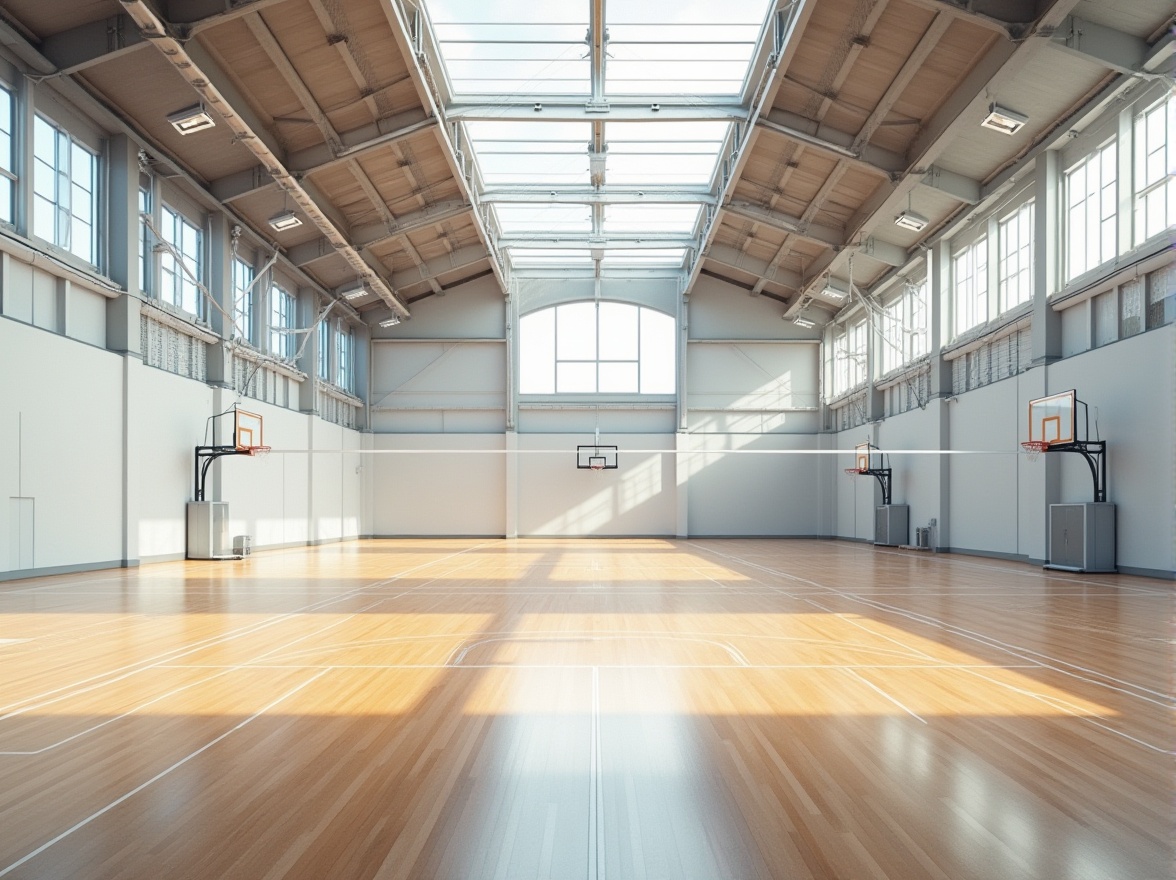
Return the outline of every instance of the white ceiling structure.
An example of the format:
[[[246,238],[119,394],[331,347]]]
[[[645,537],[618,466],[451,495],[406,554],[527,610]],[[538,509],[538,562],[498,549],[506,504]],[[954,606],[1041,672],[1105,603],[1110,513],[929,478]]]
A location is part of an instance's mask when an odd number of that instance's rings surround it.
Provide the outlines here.
[[[392,311],[409,316],[412,302],[493,273],[506,293],[515,274],[674,273],[686,293],[702,273],[824,320],[842,305],[821,295],[828,282],[870,288],[900,271],[926,246],[1006,189],[1095,112],[1147,80],[1172,74],[1172,6],[1168,0],[769,0],[523,3],[456,0],[250,0],[8,0],[0,12],[0,36],[28,69],[85,107],[101,106],[99,123],[143,143],[151,162],[208,204],[222,207],[281,248],[285,264],[332,291],[366,280],[370,295],[352,304],[375,319]],[[169,112],[203,100],[218,125],[183,138],[166,122]],[[1012,135],[980,126],[994,103],[1029,120]],[[266,221],[284,208],[296,211],[304,225],[275,235]],[[920,230],[894,224],[904,211],[926,219]]]

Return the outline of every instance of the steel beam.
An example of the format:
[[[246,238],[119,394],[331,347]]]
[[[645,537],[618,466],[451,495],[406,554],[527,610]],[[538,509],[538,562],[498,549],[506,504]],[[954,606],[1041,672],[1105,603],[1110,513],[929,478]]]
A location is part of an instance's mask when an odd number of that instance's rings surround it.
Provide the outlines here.
[[[770,262],[751,257],[741,250],[723,244],[715,243],[702,254],[702,260],[708,260],[755,276],[769,283],[774,283],[797,291],[804,285],[804,279],[798,274],[775,266]]]
[[[569,234],[564,237],[554,237],[547,235],[541,238],[529,238],[525,236],[504,236],[499,238],[498,243],[500,248],[561,249],[624,249],[629,250],[642,249],[697,248],[697,242],[694,238],[666,233],[638,233],[636,234],[615,234],[597,238],[587,234]]]
[[[462,270],[485,262],[491,258],[483,246],[472,245],[457,250],[443,257],[436,258],[411,269],[393,273],[392,281],[399,290],[418,284],[430,282],[443,275]]]
[[[479,201],[483,204],[506,203],[574,204],[607,204],[630,203],[661,204],[716,204],[716,199],[712,191],[705,187],[667,187],[609,186],[598,189],[587,187],[497,187],[485,190],[480,194]]]
[[[1141,71],[1149,48],[1144,40],[1112,28],[1070,15],[1059,26],[1051,41],[1052,46],[1121,73],[1133,73]]]
[[[264,190],[276,184],[274,178],[261,166],[256,166],[252,168],[210,181],[208,187],[209,191],[217,200],[226,204]]]
[[[823,152],[836,158],[849,160],[858,168],[886,177],[905,171],[908,165],[904,156],[866,143],[856,150],[853,146],[854,135],[831,128],[824,124],[778,108],[773,108],[757,121],[757,126]]]
[[[355,247],[365,248],[394,239],[468,213],[472,209],[463,202],[454,201],[432,205],[425,209],[396,218],[395,225],[374,224],[352,227],[351,240]],[[293,246],[287,250],[287,255],[294,264],[301,267],[335,254],[336,250],[325,237]]]
[[[260,120],[218,64],[196,40],[182,42],[174,37],[168,26],[144,0],[119,0],[127,12],[144,34],[204,101],[219,114],[235,137],[242,142],[291,197],[304,214],[331,242],[357,273],[387,305],[407,317],[409,313],[407,306],[397,297],[379,269],[368,264],[365,258],[348,240],[348,225],[326,198],[310,183],[296,179],[283,164],[283,151],[273,135]]]
[[[855,248],[858,253],[894,267],[900,267],[906,264],[910,258],[907,249],[899,245],[870,236]]]
[[[959,201],[972,205],[978,204],[981,197],[981,185],[978,181],[933,165],[922,174],[919,184],[946,194]]]
[[[610,101],[607,111],[591,109],[586,96],[573,103],[562,97],[536,96],[533,101],[520,100],[513,97],[500,103],[482,103],[454,102],[445,108],[445,116],[450,121],[477,121],[528,120],[550,122],[581,121],[598,122],[603,117],[608,121],[651,121],[664,120],[687,121],[712,120],[741,120],[746,118],[746,110],[741,105],[731,103],[729,99],[722,103],[686,100],[679,96],[651,96],[637,104],[630,98]]]
[[[839,248],[844,245],[844,231],[833,227],[809,223],[799,218],[771,211],[760,206],[740,201],[732,202],[722,206],[723,210],[731,214],[753,222],[759,223],[813,242],[830,247]]]
[[[95,65],[141,48],[148,44],[138,27],[128,15],[121,13],[112,17],[80,26],[48,36],[41,42],[40,52],[53,63],[61,73],[73,74]]]

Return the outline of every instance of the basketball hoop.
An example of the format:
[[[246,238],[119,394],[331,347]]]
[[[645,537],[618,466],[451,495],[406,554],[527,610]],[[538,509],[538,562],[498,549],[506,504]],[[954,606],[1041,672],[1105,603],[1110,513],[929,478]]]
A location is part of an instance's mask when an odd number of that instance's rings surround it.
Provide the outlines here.
[[[245,454],[251,456],[263,456],[268,454],[271,450],[271,446],[250,446],[242,449],[241,451]]]
[[[605,469],[605,465],[603,459],[594,459],[589,465],[589,469],[596,473],[601,473]]]
[[[1040,455],[1048,449],[1051,444],[1047,441],[1025,441],[1020,444],[1027,454],[1030,462],[1035,462],[1039,459]]]
[[[844,469],[845,474],[850,475],[859,475],[863,473],[863,469],[853,467],[849,468]]]

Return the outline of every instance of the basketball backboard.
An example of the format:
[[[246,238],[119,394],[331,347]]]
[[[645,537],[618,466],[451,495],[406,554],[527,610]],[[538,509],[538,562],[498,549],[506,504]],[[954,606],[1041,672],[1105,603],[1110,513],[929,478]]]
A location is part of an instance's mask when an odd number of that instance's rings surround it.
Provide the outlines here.
[[[1072,443],[1077,440],[1076,429],[1076,390],[1070,390],[1030,401],[1028,405],[1028,442],[1056,445]]]
[[[618,468],[618,447],[614,445],[605,445],[592,444],[577,446],[577,469],[605,470]]]
[[[263,417],[257,414],[238,409],[234,410],[235,418],[234,424],[233,445],[239,452],[250,452],[264,446],[263,431]]]
[[[855,447],[855,456],[853,469],[861,471],[865,471],[882,468],[881,452],[869,442],[865,443],[859,444]]]

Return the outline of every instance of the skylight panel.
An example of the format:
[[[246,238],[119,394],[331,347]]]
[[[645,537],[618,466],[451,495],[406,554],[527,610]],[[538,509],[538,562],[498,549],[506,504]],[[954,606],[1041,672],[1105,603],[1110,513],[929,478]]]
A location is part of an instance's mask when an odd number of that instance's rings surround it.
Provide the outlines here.
[[[590,89],[590,62],[586,57],[585,34],[588,27],[589,6],[582,2],[545,3],[536,8],[524,7],[514,2],[487,3],[470,0],[428,0],[428,11],[450,83],[455,94],[479,95],[583,94]],[[534,21],[536,11],[542,20]]]
[[[506,121],[473,121],[465,124],[467,137],[473,146],[486,186],[520,185],[527,186],[560,185],[586,185],[590,183],[589,161],[586,146],[591,137],[591,123],[552,123],[510,120]]]
[[[590,250],[581,249],[543,249],[514,247],[508,249],[510,262],[514,268],[546,268],[591,267],[593,263]]]
[[[494,208],[502,234],[509,236],[528,235],[539,233],[590,233],[592,228],[591,209],[588,205],[564,204],[549,205],[543,204],[496,204]]]
[[[730,123],[710,121],[680,122],[640,122],[610,123],[608,129],[607,180],[614,184],[708,184],[716,165],[718,155]]]
[[[678,0],[644,0],[640,3],[616,4],[608,6],[609,52],[605,94],[618,96],[640,94],[711,95],[735,95],[740,94],[769,5],[765,0],[724,0],[723,4],[682,2]]]
[[[699,204],[661,204],[651,205],[629,204],[606,205],[603,228],[605,235],[619,233],[635,233],[650,230],[667,233],[692,234],[701,209]]]
[[[668,267],[677,268],[681,266],[687,251],[683,248],[666,248],[637,250],[605,249],[603,254],[602,265],[612,268],[629,267],[651,268],[660,267]]]

